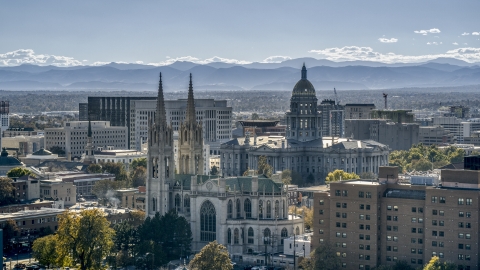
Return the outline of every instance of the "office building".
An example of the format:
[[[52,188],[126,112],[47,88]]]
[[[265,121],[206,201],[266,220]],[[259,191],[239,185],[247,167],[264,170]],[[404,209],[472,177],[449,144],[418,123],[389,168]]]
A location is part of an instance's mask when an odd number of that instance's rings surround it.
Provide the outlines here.
[[[80,159],[85,152],[85,147],[87,143],[88,121],[73,121],[64,123],[64,127],[58,128],[45,128],[45,148],[50,149],[53,147],[58,147],[64,151],[68,160],[72,160],[74,158]],[[92,135],[93,144],[97,147],[119,149],[128,149],[127,133],[128,131],[126,127],[118,126],[111,126],[109,121],[91,121]]]
[[[375,105],[373,104],[347,104],[344,106],[345,110],[345,119],[369,119],[371,118],[370,113],[371,115],[371,111],[375,109]]]
[[[399,183],[397,167],[381,167],[378,180],[350,180],[331,183],[329,191],[314,193],[314,233],[312,243],[314,248],[329,240],[333,245],[344,269],[372,269],[379,265],[392,265],[401,260],[406,261],[414,268],[421,267],[429,261],[432,256],[438,256],[441,261],[452,261],[462,269],[479,269],[478,247],[479,227],[479,200],[480,170],[441,170],[441,185],[436,186],[434,181],[417,185],[413,183]]]
[[[419,125],[414,123],[406,123],[392,122],[391,120],[377,119],[347,119],[345,122],[345,127],[346,137],[348,137],[360,140],[373,140],[383,144],[388,145],[391,150],[406,150],[410,149],[412,145],[419,143]]]

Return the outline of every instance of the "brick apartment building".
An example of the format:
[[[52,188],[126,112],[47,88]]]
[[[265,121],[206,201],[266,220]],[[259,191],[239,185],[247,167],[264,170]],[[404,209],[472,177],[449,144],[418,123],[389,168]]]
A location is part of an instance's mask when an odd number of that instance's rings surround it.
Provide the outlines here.
[[[479,241],[479,230],[480,170],[441,170],[441,186],[415,185],[398,182],[398,167],[380,167],[379,181],[355,180],[332,183],[329,191],[314,193],[314,235],[312,241],[313,248],[328,240],[334,247],[344,269],[372,269],[379,265],[393,265],[396,261],[404,260],[416,268],[428,263],[432,256],[437,256],[443,261],[450,261],[459,265],[459,269],[479,269],[478,245]]]

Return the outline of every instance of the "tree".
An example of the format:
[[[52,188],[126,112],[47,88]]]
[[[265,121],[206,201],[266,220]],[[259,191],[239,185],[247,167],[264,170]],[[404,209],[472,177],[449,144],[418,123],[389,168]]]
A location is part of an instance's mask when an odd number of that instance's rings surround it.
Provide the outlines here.
[[[373,179],[377,179],[377,175],[375,173],[371,172],[364,172],[360,174],[360,179],[366,179],[370,180]]]
[[[138,167],[140,166],[146,168],[147,168],[147,159],[145,158],[137,158],[133,160],[132,161],[130,166],[132,170],[134,170]]]
[[[19,167],[17,167],[12,169],[7,172],[7,176],[11,178],[16,178],[21,177],[26,175],[33,176],[35,175],[29,170],[25,168]]]
[[[269,178],[272,176],[273,170],[272,166],[269,165],[267,161],[267,157],[265,156],[259,156],[258,160],[258,164],[257,166],[258,168],[257,173],[260,175],[264,175]]]
[[[113,239],[115,232],[110,226],[102,211],[98,209],[87,209],[78,213],[76,212],[67,211],[59,215],[59,227],[57,231],[57,251],[60,257],[72,258],[72,261],[80,263],[80,270],[95,269],[100,269],[103,259],[110,251],[114,244]]]
[[[102,170],[102,166],[98,164],[90,164],[87,168],[87,172],[91,174],[97,173],[101,173],[103,172]]]
[[[433,164],[431,162],[424,158],[422,158],[418,160],[413,160],[411,163],[411,167],[410,165],[411,170],[420,171],[427,171],[432,169],[433,168]]]
[[[301,174],[295,171],[291,171],[291,174],[292,184],[300,186],[302,186],[306,183],[305,182]]]
[[[189,265],[191,270],[209,270],[213,269],[224,270],[233,270],[233,266],[232,266],[228,251],[226,247],[220,244],[216,240],[206,245],[194,258]]]
[[[214,165],[211,169],[210,171],[210,175],[218,175],[219,172],[218,168]]]
[[[37,260],[42,264],[48,266],[48,268],[56,264],[59,256],[57,252],[57,235],[49,235],[47,236],[36,239],[33,243],[33,248],[32,246],[33,253],[33,257]]]
[[[135,249],[138,243],[139,243],[139,239],[138,232],[136,227],[127,222],[123,222],[114,226],[115,231],[114,244],[117,252],[116,260],[120,266],[124,267],[133,263],[132,259],[135,255]]]
[[[425,270],[453,270],[457,269],[457,267],[454,263],[448,262],[440,262],[440,261],[439,257],[435,256],[433,257],[432,257],[428,264],[422,269]]]
[[[288,214],[293,214],[297,215],[300,214],[303,216],[306,229],[308,229],[312,228],[313,224],[313,209],[311,209],[305,206],[300,207],[290,206],[289,207],[288,212],[290,213]]]
[[[3,228],[3,246],[6,247],[8,246],[11,240],[11,239],[15,238],[20,230],[19,229],[16,224],[16,222],[12,219],[8,219],[6,223]]]
[[[98,199],[102,204],[106,205],[107,202],[110,202],[112,204],[118,204],[120,201],[117,194],[116,189],[118,189],[121,187],[121,183],[116,181],[108,180],[110,179],[106,179],[104,180],[96,181],[96,182],[93,187],[92,192]]]
[[[120,181],[128,181],[128,175],[125,169],[125,167],[123,163],[117,162],[118,163],[112,162],[108,162],[102,164],[103,169],[107,172],[115,175],[115,180]]]
[[[251,116],[251,119],[254,120],[259,120],[259,115],[257,113],[253,113]]]
[[[13,195],[13,191],[15,190],[14,186],[12,184],[12,180],[6,177],[0,177],[0,206],[7,205],[13,203],[14,199]]]
[[[65,150],[61,149],[63,148],[59,146],[53,146],[48,150],[54,154],[56,154],[60,156],[66,155],[65,154]]]
[[[144,186],[145,186],[146,182],[147,172],[146,168],[142,166],[139,166],[135,167],[131,172],[131,176],[130,176],[132,183],[133,187]]]
[[[338,256],[337,256],[333,247],[329,242],[322,242],[311,254],[311,258],[303,260],[302,263],[303,269],[308,270],[335,270],[341,268],[341,262]]]
[[[328,174],[325,180],[327,184],[328,183],[335,182],[342,180],[357,179],[361,178],[359,176],[352,172],[353,173],[348,173],[338,169],[334,171],[329,173]]]
[[[283,170],[281,174],[281,177],[283,184],[287,185],[291,184],[292,180],[292,171],[287,169],[285,170]]]
[[[191,227],[187,220],[183,217],[179,216],[175,210],[172,210],[161,216],[157,213],[153,218],[149,217],[146,218],[143,224],[138,227],[138,231],[140,242],[138,252],[141,254],[157,252],[156,249],[164,250],[165,253],[161,253],[163,257],[162,261],[155,253],[155,264],[160,266],[171,260],[190,254],[190,249],[192,238]]]

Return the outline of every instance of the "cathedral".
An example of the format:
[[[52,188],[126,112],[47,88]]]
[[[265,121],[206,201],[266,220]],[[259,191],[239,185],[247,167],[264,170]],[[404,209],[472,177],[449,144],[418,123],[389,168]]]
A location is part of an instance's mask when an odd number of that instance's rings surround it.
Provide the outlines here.
[[[266,251],[271,254],[283,251],[283,240],[293,235],[303,234],[304,230],[302,218],[288,214],[287,191],[278,174],[270,178],[252,173],[248,176],[221,177],[215,176],[201,175],[204,162],[202,152],[203,147],[202,124],[196,120],[192,78],[190,74],[186,116],[178,131],[178,153],[179,167],[178,174],[175,169],[173,131],[171,123],[167,124],[161,74],[160,78],[155,117],[149,124],[148,138],[147,191],[146,211],[148,216],[154,216],[157,212],[163,215],[173,209],[186,218],[191,225],[192,237],[192,251],[197,252],[208,243],[215,240],[226,247],[233,258],[241,259],[244,254],[253,254]]]
[[[294,87],[290,101],[290,110],[285,113],[286,125],[286,136],[256,136],[256,134],[248,134],[243,138],[236,138],[221,145],[220,150],[220,169],[223,176],[238,176],[250,169],[257,169],[258,160],[260,156],[266,156],[268,164],[272,166],[274,171],[290,170],[299,174],[310,184],[323,184],[325,178],[329,172],[339,169],[357,174],[368,173],[378,174],[378,166],[388,166],[389,146],[370,140],[356,140],[352,138],[344,138],[322,137],[322,121],[332,115],[321,115],[314,87],[307,77],[307,70],[304,64],[301,71],[301,78]]]

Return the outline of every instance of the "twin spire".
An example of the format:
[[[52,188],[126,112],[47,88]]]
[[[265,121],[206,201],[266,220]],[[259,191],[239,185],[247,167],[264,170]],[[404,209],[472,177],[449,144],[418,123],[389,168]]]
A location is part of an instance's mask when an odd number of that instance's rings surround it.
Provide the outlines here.
[[[167,124],[166,115],[165,104],[163,91],[162,78],[162,74],[160,73],[158,93],[156,108],[155,125],[158,126],[162,124]],[[196,117],[194,99],[193,91],[192,74],[190,73],[189,89],[188,92],[187,107],[185,121],[185,123],[196,123]]]

